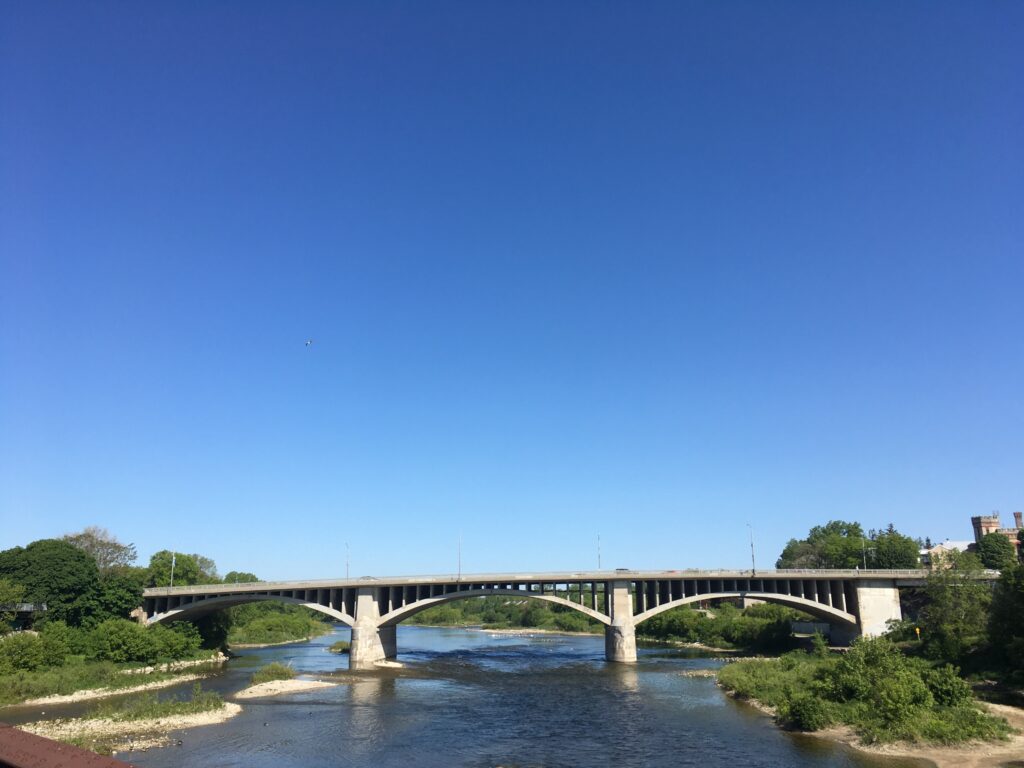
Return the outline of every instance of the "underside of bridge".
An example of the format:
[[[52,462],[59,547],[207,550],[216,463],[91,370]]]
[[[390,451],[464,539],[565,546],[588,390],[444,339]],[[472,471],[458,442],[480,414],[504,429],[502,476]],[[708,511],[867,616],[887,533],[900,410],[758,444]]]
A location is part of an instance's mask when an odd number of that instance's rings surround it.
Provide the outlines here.
[[[266,584],[216,585],[175,590],[149,589],[145,595],[144,612],[148,623],[194,619],[211,612],[250,602],[273,600],[305,606],[351,628],[352,636],[350,662],[352,669],[367,668],[397,655],[396,625],[421,610],[450,601],[489,596],[542,600],[575,610],[605,626],[605,657],[612,662],[632,662],[637,659],[635,626],[661,613],[682,605],[717,599],[748,598],[777,603],[798,609],[830,623],[833,643],[846,644],[859,635],[876,635],[886,630],[886,621],[901,618],[895,579],[797,577],[783,578],[778,575],[747,575],[728,578],[692,578],[684,577],[621,579],[532,579],[496,581],[444,581],[409,584],[348,584],[329,586],[278,588]]]

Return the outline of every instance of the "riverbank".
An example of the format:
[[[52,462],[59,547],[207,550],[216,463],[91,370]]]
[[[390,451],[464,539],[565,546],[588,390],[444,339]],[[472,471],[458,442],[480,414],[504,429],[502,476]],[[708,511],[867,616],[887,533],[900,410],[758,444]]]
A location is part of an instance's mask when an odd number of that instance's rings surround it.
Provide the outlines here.
[[[181,675],[138,685],[120,688],[107,688],[87,689],[68,694],[57,694],[25,701],[13,706],[31,706],[67,704],[114,696],[150,691],[175,685],[182,683],[200,680],[208,675],[201,673]]]
[[[64,704],[157,689],[203,678],[212,673],[214,667],[225,663],[229,658],[222,653],[218,652],[207,657],[144,667],[134,667],[119,669],[109,664],[95,664],[91,666],[58,668],[39,674],[28,673],[25,678],[15,680],[21,690],[13,687],[2,706],[30,706]],[[137,677],[142,675],[156,678],[145,682],[136,682]],[[188,674],[185,670],[205,667],[209,669]],[[49,691],[62,689],[68,692],[47,693]],[[98,669],[97,674],[88,671],[94,667]]]
[[[810,735],[839,742],[859,751],[877,756],[921,758],[931,761],[939,768],[999,768],[1009,762],[1024,760],[1024,709],[982,702],[981,706],[991,714],[1005,719],[1019,733],[1010,736],[1008,741],[991,742],[987,741],[975,741],[955,746],[930,745],[901,742],[883,745],[866,745],[860,742],[859,736],[848,726],[830,728]]]
[[[1005,741],[973,741],[954,746],[909,742],[896,742],[888,744],[866,744],[851,726],[836,726],[809,733],[800,733],[802,737],[821,739],[839,743],[857,751],[876,756],[913,758],[927,760],[935,764],[936,768],[1000,768],[1008,762],[1024,758],[1024,709],[982,702],[981,706],[991,714],[1003,718],[1019,732]],[[733,700],[757,710],[766,716],[778,721],[778,710],[755,699],[741,697],[726,689],[725,694]]]
[[[23,730],[41,736],[69,743],[104,754],[147,750],[151,748],[166,746],[173,743],[170,734],[179,730],[222,723],[242,712],[242,706],[227,701],[221,708],[204,712],[165,716],[151,719],[133,720],[118,720],[110,718],[85,719],[79,718],[63,720],[39,721],[19,726]]]

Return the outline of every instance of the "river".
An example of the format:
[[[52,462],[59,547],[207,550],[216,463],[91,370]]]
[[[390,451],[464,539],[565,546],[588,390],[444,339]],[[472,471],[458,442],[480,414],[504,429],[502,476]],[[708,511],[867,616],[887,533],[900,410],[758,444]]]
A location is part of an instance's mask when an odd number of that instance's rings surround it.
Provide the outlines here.
[[[141,766],[207,768],[236,766],[250,768],[349,768],[577,766],[738,768],[748,766],[768,768],[920,768],[926,761],[873,758],[821,739],[781,732],[764,715],[723,695],[710,678],[684,677],[681,672],[718,663],[680,650],[641,649],[637,665],[606,664],[602,637],[550,635],[526,637],[459,629],[399,626],[398,635],[400,669],[348,674],[346,657],[328,653],[327,646],[349,634],[343,629],[306,643],[246,650],[203,686],[227,695],[246,686],[253,670],[273,660],[288,663],[298,670],[323,674],[339,672],[343,685],[299,694],[245,702],[242,714],[224,724],[182,731],[180,746],[118,756]],[[185,695],[188,684],[161,695]]]

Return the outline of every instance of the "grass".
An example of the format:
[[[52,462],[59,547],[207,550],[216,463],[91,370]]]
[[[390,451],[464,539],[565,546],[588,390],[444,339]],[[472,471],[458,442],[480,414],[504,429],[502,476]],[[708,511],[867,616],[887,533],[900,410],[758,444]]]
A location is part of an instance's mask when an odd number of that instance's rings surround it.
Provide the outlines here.
[[[55,695],[67,695],[80,691],[106,687],[115,689],[130,687],[146,683],[171,679],[180,675],[194,673],[203,667],[193,667],[171,672],[158,671],[146,674],[123,674],[127,670],[138,668],[137,664],[120,665],[109,662],[85,661],[78,659],[59,667],[33,671],[20,671],[0,676],[0,707],[32,699]],[[203,656],[209,656],[208,650]]]
[[[185,700],[170,699],[160,700],[154,692],[116,702],[103,702],[90,709],[83,719],[103,719],[121,722],[157,719],[173,716],[196,714],[220,709],[225,704],[219,694],[203,690],[201,684],[197,682],[193,687],[191,699]]]
[[[278,680],[284,680],[293,679],[296,675],[295,670],[289,666],[278,662],[274,662],[261,668],[254,673],[251,678],[251,684],[255,685],[258,684]]]
[[[350,641],[339,640],[328,647],[328,652],[339,654],[345,654],[350,653],[351,645]]]

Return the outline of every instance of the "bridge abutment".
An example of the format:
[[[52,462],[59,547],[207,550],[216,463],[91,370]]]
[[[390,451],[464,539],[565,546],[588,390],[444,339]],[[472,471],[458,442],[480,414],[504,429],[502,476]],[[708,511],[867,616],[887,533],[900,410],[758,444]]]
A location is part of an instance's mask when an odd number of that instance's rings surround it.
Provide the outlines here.
[[[628,663],[636,662],[637,654],[632,595],[629,581],[616,581],[610,583],[610,591],[609,606],[612,623],[605,626],[605,642],[606,660],[611,662]]]
[[[856,586],[857,612],[859,623],[859,635],[869,637],[881,635],[888,629],[887,622],[891,620],[902,620],[902,614],[898,587],[891,580],[860,580]]]

